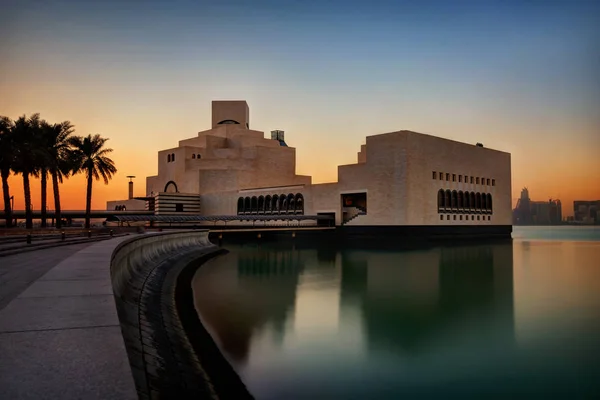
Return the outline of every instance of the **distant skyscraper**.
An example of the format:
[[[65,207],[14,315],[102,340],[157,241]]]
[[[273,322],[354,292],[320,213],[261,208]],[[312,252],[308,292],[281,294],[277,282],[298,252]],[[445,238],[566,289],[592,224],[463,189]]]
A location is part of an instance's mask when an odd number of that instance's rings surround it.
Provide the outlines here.
[[[574,220],[579,222],[592,224],[595,223],[600,223],[600,200],[593,201],[574,201]]]
[[[527,188],[524,188],[521,193],[521,196],[517,203],[516,207],[513,211],[513,223],[516,225],[549,225],[560,224],[562,221],[562,208],[560,200],[554,200],[550,199],[548,202],[542,201],[531,201],[529,197],[529,193]]]

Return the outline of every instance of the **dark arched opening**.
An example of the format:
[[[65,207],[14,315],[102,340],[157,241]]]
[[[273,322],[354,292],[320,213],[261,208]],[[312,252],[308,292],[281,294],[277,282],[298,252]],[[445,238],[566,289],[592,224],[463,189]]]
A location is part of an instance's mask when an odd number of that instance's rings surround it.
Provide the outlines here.
[[[483,213],[487,213],[487,198],[486,194],[482,194],[481,197],[482,197],[481,202],[482,202],[481,205],[482,211]]]
[[[273,214],[277,214],[279,210],[279,197],[278,195],[274,195],[272,198],[272,205],[271,209]]]
[[[297,193],[295,197],[295,213],[298,214],[304,214],[304,206],[303,195],[299,193]]]
[[[265,210],[264,211],[265,206],[265,202],[264,195],[263,197],[262,195],[258,197],[258,213],[264,214]]]
[[[438,192],[438,213],[440,213],[444,211],[445,205],[445,194],[443,189],[440,189]]]
[[[481,210],[481,195],[480,193],[476,193],[476,205],[475,207],[477,212],[480,212]]]
[[[239,215],[244,213],[244,201],[243,197],[239,197],[238,199],[237,206],[237,214]]]
[[[272,199],[270,195],[267,195],[265,198],[265,213],[270,214],[272,211]]]
[[[446,190],[445,193],[445,210],[447,211],[451,210],[451,196],[452,198],[451,192],[450,190]]]
[[[251,200],[248,196],[244,198],[244,214],[250,214],[251,212]]]
[[[286,209],[284,208],[284,204],[286,200],[286,196],[283,194],[282,193],[279,197],[279,202],[278,206],[279,214],[282,214],[286,212]]]
[[[487,205],[489,213],[492,214],[493,212],[492,202],[492,198],[491,194],[488,193],[487,196]]]
[[[460,212],[462,212],[464,209],[464,193],[461,191],[459,191],[458,194],[458,200],[457,207]]]
[[[454,190],[451,195],[452,195],[451,200],[451,207],[452,211],[457,211],[458,207],[457,206],[458,201],[457,196],[457,192]]]
[[[224,120],[218,123],[218,125],[227,124],[240,124],[240,123],[234,120],[227,119],[229,120]]]
[[[252,214],[256,214],[258,210],[258,200],[256,196],[253,196],[251,199],[251,212]]]
[[[171,162],[171,154],[168,154],[167,159],[168,162]]]
[[[178,193],[178,188],[175,182],[174,181],[170,181],[165,185],[164,192],[173,192],[168,189],[173,188],[174,192],[176,193]]]
[[[472,212],[474,212],[476,208],[476,199],[475,194],[474,192],[470,192],[470,197],[471,199],[470,204],[470,208]]]
[[[171,155],[171,161],[175,161],[175,155],[173,152]]]
[[[194,154],[192,154],[192,159],[195,159],[196,157],[196,155]]]
[[[464,192],[463,197],[464,195],[464,209],[467,213],[470,209],[470,199],[469,192]]]

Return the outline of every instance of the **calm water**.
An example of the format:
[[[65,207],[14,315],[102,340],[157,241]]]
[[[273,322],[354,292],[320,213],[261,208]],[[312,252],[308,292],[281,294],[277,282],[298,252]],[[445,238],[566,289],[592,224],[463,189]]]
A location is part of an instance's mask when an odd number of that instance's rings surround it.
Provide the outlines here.
[[[298,249],[290,245],[229,247],[230,254],[213,260],[198,270],[194,283],[197,310],[224,353],[257,399],[273,399],[441,397],[528,397],[590,398],[600,396],[600,229],[587,227],[533,228],[516,228],[512,244],[445,247],[416,251],[337,250],[324,248]]]

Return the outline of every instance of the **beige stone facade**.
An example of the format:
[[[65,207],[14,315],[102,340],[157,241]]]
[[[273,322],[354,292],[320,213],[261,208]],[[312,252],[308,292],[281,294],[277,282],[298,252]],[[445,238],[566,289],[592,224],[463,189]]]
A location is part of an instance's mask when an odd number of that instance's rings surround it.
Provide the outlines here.
[[[179,146],[158,152],[158,175],[147,178],[147,196],[155,197],[166,192],[175,192],[200,198],[191,211],[206,215],[255,214],[259,215],[296,214],[312,215],[325,214],[335,215],[336,225],[361,226],[392,226],[511,225],[511,161],[509,153],[409,131],[401,131],[369,136],[361,147],[355,164],[338,166],[338,182],[312,185],[310,176],[296,175],[296,149],[287,146],[280,130],[268,140],[263,132],[249,129],[249,106],[243,101],[214,101],[213,108],[212,129],[200,132],[196,137],[179,141]]]

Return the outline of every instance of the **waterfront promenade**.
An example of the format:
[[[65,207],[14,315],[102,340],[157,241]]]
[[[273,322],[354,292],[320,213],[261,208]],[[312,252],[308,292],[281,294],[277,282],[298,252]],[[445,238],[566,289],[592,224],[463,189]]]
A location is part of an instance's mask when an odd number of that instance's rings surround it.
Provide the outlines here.
[[[0,364],[0,391],[2,398],[19,399],[59,398],[64,399],[133,399],[137,398],[114,302],[110,273],[110,258],[115,247],[130,236],[90,243],[83,243],[51,248],[0,258]]]

